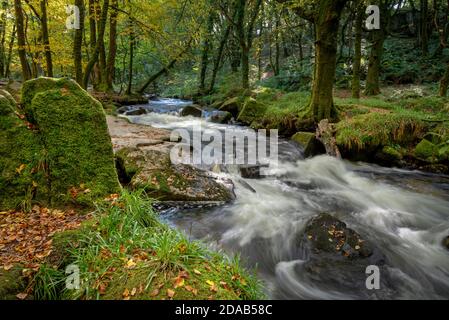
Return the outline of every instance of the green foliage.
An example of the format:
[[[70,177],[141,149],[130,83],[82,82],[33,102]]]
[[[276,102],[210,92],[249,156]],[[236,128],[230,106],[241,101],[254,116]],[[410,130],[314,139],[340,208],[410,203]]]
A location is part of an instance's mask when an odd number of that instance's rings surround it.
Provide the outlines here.
[[[200,242],[188,240],[183,234],[160,222],[152,208],[151,202],[142,191],[131,193],[123,190],[122,196],[111,205],[105,203],[98,207],[93,218],[95,222],[84,228],[77,235],[78,247],[67,247],[68,261],[80,267],[82,281],[80,290],[68,292],[63,289],[57,292],[57,297],[80,299],[122,299],[125,291],[131,292],[134,287],[143,290],[134,295],[130,299],[156,299],[167,298],[167,289],[176,291],[174,299],[207,299],[211,294],[216,299],[257,299],[262,297],[260,283],[240,267],[238,259],[230,259],[223,254],[211,251]],[[45,281],[36,282],[35,291],[40,292],[40,296],[55,298],[52,292],[41,292],[50,284],[58,284],[59,275],[43,269]],[[185,281],[185,286],[174,288],[174,278],[185,270],[189,276]],[[195,295],[186,289],[187,284],[199,291]],[[216,292],[211,290],[210,280],[217,285]],[[220,281],[226,282],[226,287],[220,286]],[[49,280],[52,275],[57,278]]]
[[[385,41],[385,51],[382,58],[381,73],[382,80],[387,84],[403,84],[436,82],[440,80],[445,71],[446,66],[441,61],[441,56],[423,56],[420,46],[416,46],[416,39],[403,39],[395,37],[389,38]],[[430,51],[434,53],[438,45],[438,41],[432,41]],[[447,56],[446,51],[443,56]]]

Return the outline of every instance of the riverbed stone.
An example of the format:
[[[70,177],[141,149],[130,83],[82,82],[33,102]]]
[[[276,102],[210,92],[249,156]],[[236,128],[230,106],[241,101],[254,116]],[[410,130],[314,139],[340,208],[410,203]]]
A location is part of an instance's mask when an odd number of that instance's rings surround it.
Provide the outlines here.
[[[187,106],[183,108],[180,114],[183,117],[191,116],[194,117],[201,118],[203,113],[203,112],[201,108],[195,105],[190,105],[192,106]]]
[[[306,132],[299,132],[292,136],[291,140],[292,140],[300,145],[304,150],[304,156],[306,157],[310,157],[325,153],[325,149],[321,142],[316,139],[316,135],[314,133]]]
[[[444,238],[442,243],[445,248],[449,250],[449,236],[445,237],[447,238]]]
[[[232,119],[232,114],[228,112],[224,111],[212,111],[210,118],[210,121],[214,123],[222,124],[226,124],[230,122]]]
[[[311,244],[314,251],[318,253],[321,252],[340,254],[348,258],[360,257],[365,258],[371,256],[373,253],[373,249],[370,243],[365,240],[355,231],[347,227],[347,225],[343,222],[331,215],[326,213],[323,213],[310,220],[306,227],[305,232],[308,240]]]
[[[227,202],[234,199],[233,191],[208,173],[188,165],[180,164],[172,164],[170,157],[171,145],[156,145],[137,148],[126,148],[119,150],[116,154],[119,171],[126,175],[122,180],[128,180],[131,187],[135,189],[144,188],[149,196],[157,200],[162,201],[197,202]]]
[[[367,299],[388,299],[395,296],[395,286],[390,273],[387,259],[377,246],[365,239],[359,233],[347,227],[346,223],[328,213],[322,213],[312,218],[307,224],[304,232],[300,237],[298,250],[299,258],[304,261],[297,273],[302,277],[313,279],[317,286],[321,283],[326,284],[328,290],[347,294],[349,296],[365,297]],[[373,265],[379,268],[381,276],[379,290],[367,290],[366,284],[367,276],[366,271],[368,267]]]

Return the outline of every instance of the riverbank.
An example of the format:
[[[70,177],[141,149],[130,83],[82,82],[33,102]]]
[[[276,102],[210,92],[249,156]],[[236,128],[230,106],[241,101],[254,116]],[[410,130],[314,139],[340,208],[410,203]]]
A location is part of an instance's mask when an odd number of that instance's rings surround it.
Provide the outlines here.
[[[401,87],[387,89],[384,94],[376,97],[363,97],[359,99],[348,98],[344,92],[336,92],[335,104],[337,112],[333,126],[335,130],[331,133],[336,138],[336,145],[345,159],[379,164],[383,166],[394,167],[438,173],[449,173],[449,119],[447,115],[449,108],[449,101],[445,98],[436,97],[430,89],[418,87]],[[288,93],[272,88],[259,87],[251,91],[243,91],[230,85],[224,85],[211,95],[199,98],[196,102],[206,107],[212,106],[219,110],[230,112],[236,120],[255,129],[278,129],[282,136],[291,137],[300,132],[315,133],[316,125],[310,120],[307,110],[310,97],[307,92],[298,92]],[[307,150],[308,146],[302,139],[295,139]]]
[[[208,249],[204,243],[192,241],[182,233],[162,223],[153,208],[153,198],[160,193],[170,199],[180,195],[201,200],[215,190],[220,197],[231,195],[231,191],[208,176],[198,176],[185,167],[181,173],[191,177],[176,176],[179,180],[169,180],[176,173],[171,166],[162,168],[154,167],[154,162],[136,159],[131,169],[124,157],[121,165],[130,179],[120,187],[117,178],[123,178],[115,169],[113,151],[125,150],[140,155],[156,154],[159,159],[167,158],[171,145],[168,131],[144,126],[132,125],[125,120],[105,115],[99,103],[72,81],[41,78],[25,84],[20,105],[5,91],[1,97],[0,123],[5,129],[0,150],[2,154],[0,184],[2,191],[0,218],[0,299],[36,299],[40,300],[71,299],[199,299],[224,299],[234,300],[263,298],[261,283],[241,266],[238,258],[230,258],[222,253]],[[25,153],[17,139],[17,132],[29,140],[39,139],[40,144],[35,144],[36,153]],[[93,189],[110,175],[115,178],[117,193]],[[75,279],[81,279],[76,290],[66,288],[67,270],[77,273]],[[45,166],[34,163],[34,157],[41,155],[40,149],[49,148]],[[56,199],[51,199],[49,190],[63,184]],[[64,162],[50,151],[56,147],[64,151]],[[188,187],[201,183],[198,193],[191,193]],[[11,148],[24,157],[9,157]],[[87,165],[94,161],[106,164],[104,169],[98,166]],[[142,187],[132,181],[133,176],[139,176]],[[32,193],[24,193],[22,185],[32,188]],[[86,149],[89,145],[89,161],[84,161]],[[45,182],[52,173],[51,184]],[[93,184],[86,184],[87,176]],[[14,195],[14,202],[7,198]],[[69,139],[71,148],[65,144]]]

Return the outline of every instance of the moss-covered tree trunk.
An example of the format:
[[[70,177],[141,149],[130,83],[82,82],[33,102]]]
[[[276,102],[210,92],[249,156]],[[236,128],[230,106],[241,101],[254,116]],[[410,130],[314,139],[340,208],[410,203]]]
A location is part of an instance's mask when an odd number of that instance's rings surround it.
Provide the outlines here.
[[[22,5],[20,0],[14,0],[15,15],[16,21],[17,34],[18,44],[18,53],[22,69],[22,77],[24,81],[31,79],[31,71],[27,60],[26,53],[26,39],[24,25],[24,17],[23,12]]]
[[[80,17],[80,28],[75,30],[74,45],[74,58],[75,74],[75,78],[78,84],[82,86],[83,82],[82,58],[82,45],[84,29],[84,21],[85,15],[84,0],[75,0],[75,4],[79,9]]]
[[[368,72],[366,82],[366,95],[371,96],[380,94],[380,71],[381,61],[384,50],[384,43],[385,37],[383,29],[379,30],[372,31],[372,45],[369,57]]]
[[[209,54],[211,47],[211,40],[214,24],[214,16],[213,12],[211,12],[208,19],[207,27],[207,31],[204,37],[203,44],[201,61],[200,76],[200,81],[198,91],[199,94],[202,95],[206,93],[206,76],[208,67],[209,59]]]
[[[360,79],[361,73],[362,41],[362,31],[363,17],[362,12],[357,12],[355,24],[355,31],[354,54],[353,67],[352,90],[352,97],[356,99],[360,99]]]
[[[107,60],[106,67],[106,73],[105,77],[106,83],[106,91],[113,91],[113,85],[115,69],[115,63],[117,52],[117,25],[118,13],[117,9],[118,5],[118,0],[112,0],[111,7],[110,21],[109,42],[109,47]]]
[[[333,99],[333,89],[336,69],[337,49],[337,44],[340,16],[346,2],[345,0],[321,0],[313,18],[315,25],[315,63],[314,76],[311,101],[310,106],[313,117],[316,122],[326,119],[332,119],[335,115]]]
[[[41,18],[42,40],[43,43],[46,62],[46,67],[47,71],[46,75],[49,77],[53,77],[53,68],[52,55],[50,46],[49,35],[48,25],[47,12],[47,0],[40,0]]]
[[[132,92],[133,72],[134,53],[135,37],[133,21],[130,19],[129,23],[130,27],[129,42],[129,53],[130,53],[128,69],[128,83],[126,91],[126,94],[130,95]],[[143,94],[143,89],[142,92]]]
[[[439,93],[440,96],[442,97],[446,97],[447,95],[448,88],[449,84],[449,63],[448,63],[446,71],[443,77],[440,82]]]

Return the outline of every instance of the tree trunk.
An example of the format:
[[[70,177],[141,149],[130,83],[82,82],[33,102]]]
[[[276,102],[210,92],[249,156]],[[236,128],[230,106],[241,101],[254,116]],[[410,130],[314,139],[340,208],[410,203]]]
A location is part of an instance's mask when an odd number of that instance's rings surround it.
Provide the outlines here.
[[[428,43],[429,39],[428,28],[428,0],[421,0],[420,6],[421,4],[420,21],[420,26],[421,44],[422,52],[425,57],[428,53]]]
[[[80,28],[75,30],[74,47],[74,58],[75,74],[75,78],[78,84],[82,86],[83,84],[82,56],[82,46],[84,29],[85,9],[84,4],[84,0],[76,0],[75,5],[79,8],[80,14]]]
[[[367,79],[366,80],[366,95],[371,96],[377,95],[381,93],[380,86],[380,71],[381,61],[384,49],[384,41],[385,39],[384,32],[382,29],[372,31],[372,45],[369,58]]]
[[[15,13],[16,19],[17,34],[18,44],[18,53],[21,64],[22,70],[22,77],[24,81],[31,79],[31,71],[27,60],[26,53],[26,40],[24,26],[24,19],[21,2],[20,0],[14,0]]]
[[[200,76],[200,80],[198,92],[200,95],[204,95],[206,90],[205,91],[205,86],[207,70],[208,66],[209,58],[209,53],[211,45],[211,38],[213,30],[214,22],[214,14],[210,13],[207,26],[207,33],[204,40],[201,61]]]
[[[98,38],[96,44],[95,49],[90,60],[86,66],[83,78],[83,88],[87,88],[91,72],[94,66],[97,62],[101,48],[101,42],[104,46],[104,36],[106,25],[108,13],[109,4],[109,0],[104,0],[103,3],[101,18],[99,22],[99,31]]]
[[[220,67],[220,63],[221,63],[224,51],[225,46],[228,40],[231,30],[231,26],[228,22],[228,26],[227,26],[223,35],[220,42],[215,59],[213,68],[212,73],[211,80],[209,88],[209,92],[213,91],[215,84],[217,74]]]
[[[139,94],[143,94],[148,86],[151,84],[161,76],[167,73],[176,63],[190,48],[193,38],[191,38],[184,49],[167,65],[162,68],[156,73],[152,75],[138,91]]]
[[[51,50],[50,45],[48,29],[47,12],[47,0],[40,0],[41,17],[42,39],[43,44],[44,48],[44,52],[46,61],[47,75],[49,77],[53,77],[53,67]]]
[[[449,84],[449,63],[448,63],[446,71],[443,77],[440,82],[439,93],[440,96],[442,97],[446,97],[447,95],[448,88]]]
[[[112,11],[110,17],[110,22],[109,45],[109,49],[106,68],[106,87],[107,91],[113,91],[113,85],[115,70],[115,63],[117,51],[117,25],[118,11],[113,8],[117,8],[118,4],[118,0],[112,0]]]
[[[6,78],[9,78],[10,74],[10,68],[12,57],[13,50],[16,34],[16,26],[14,23],[10,42],[9,43],[8,55],[6,60],[5,75]]]
[[[4,77],[5,73],[6,52],[5,44],[6,40],[7,16],[6,11],[2,12],[1,16],[0,27],[1,38],[0,45],[0,76]]]
[[[135,42],[135,37],[133,23],[134,22],[130,21],[130,27],[131,29],[129,39],[129,48],[130,56],[129,61],[128,74],[129,78],[128,79],[128,83],[126,93],[128,95],[132,93],[132,89],[133,71],[134,48]]]
[[[242,82],[242,86],[244,89],[248,89],[249,87],[249,48],[245,48],[242,48],[241,64]]]
[[[317,123],[324,119],[334,119],[335,113],[333,99],[333,89],[336,69],[337,49],[337,43],[340,17],[346,1],[340,0],[324,0],[320,2],[318,13],[315,16],[315,67],[311,101],[310,105],[313,118]]]
[[[360,77],[361,73],[362,43],[362,32],[363,16],[361,12],[357,12],[355,24],[355,31],[354,54],[353,67],[352,90],[352,97],[356,99],[360,99]]]

